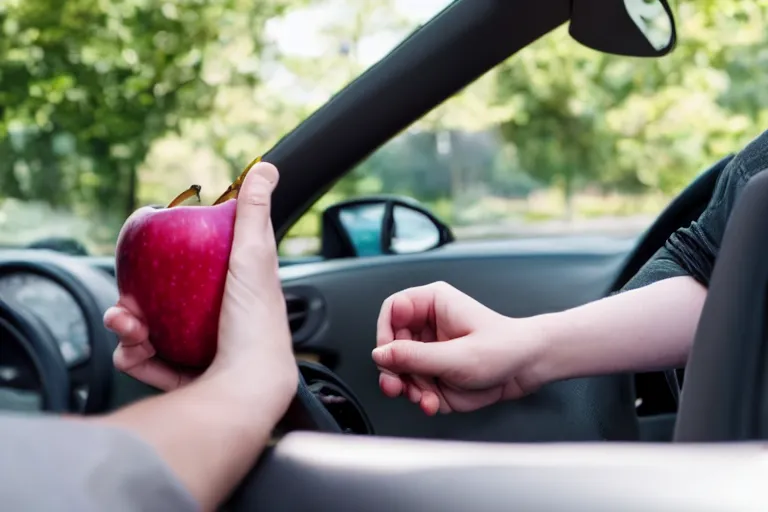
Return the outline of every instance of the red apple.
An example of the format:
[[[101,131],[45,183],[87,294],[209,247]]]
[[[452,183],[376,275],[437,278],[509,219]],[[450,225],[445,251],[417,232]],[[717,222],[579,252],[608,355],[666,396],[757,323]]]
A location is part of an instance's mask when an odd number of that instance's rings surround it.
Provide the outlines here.
[[[216,352],[219,315],[224,289],[233,237],[236,201],[231,199],[214,206],[179,206],[161,209],[147,207],[137,210],[126,221],[119,234],[116,252],[116,274],[121,297],[131,298],[139,307],[158,357],[174,365],[192,368],[205,368],[210,364]]]

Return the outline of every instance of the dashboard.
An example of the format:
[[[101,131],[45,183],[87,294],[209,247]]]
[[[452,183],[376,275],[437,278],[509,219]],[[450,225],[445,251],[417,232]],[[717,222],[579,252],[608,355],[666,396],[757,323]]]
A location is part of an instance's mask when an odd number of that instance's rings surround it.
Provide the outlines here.
[[[103,326],[103,313],[119,299],[112,260],[69,256],[42,250],[27,251],[0,251],[0,410],[31,411],[94,414],[104,412],[157,392],[153,389],[113,369],[112,355],[117,343],[116,337]],[[345,428],[351,432],[370,433],[373,429],[354,393],[329,370],[313,362],[299,360],[298,364],[309,390],[332,417],[344,419]]]

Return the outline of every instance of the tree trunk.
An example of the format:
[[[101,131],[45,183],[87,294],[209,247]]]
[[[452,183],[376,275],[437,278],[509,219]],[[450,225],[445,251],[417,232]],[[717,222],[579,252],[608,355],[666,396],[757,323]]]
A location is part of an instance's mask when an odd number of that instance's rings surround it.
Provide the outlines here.
[[[563,189],[565,205],[564,217],[566,221],[570,223],[573,222],[575,215],[574,192],[574,172],[569,170],[565,172]]]
[[[22,187],[15,172],[15,164],[16,158],[12,147],[8,138],[0,142],[0,154],[5,155],[2,162],[0,160],[0,198],[10,197],[18,199],[24,199],[25,197]]]
[[[138,175],[136,165],[128,164],[127,170],[128,176],[128,187],[126,196],[125,213],[126,218],[132,214],[137,209]]]
[[[462,198],[463,182],[462,167],[460,162],[454,157],[455,153],[455,139],[453,130],[447,130],[444,132],[444,147],[440,148],[439,152],[442,151],[442,155],[446,160],[450,177],[450,190],[452,218],[456,219],[459,212],[462,208],[463,196]]]

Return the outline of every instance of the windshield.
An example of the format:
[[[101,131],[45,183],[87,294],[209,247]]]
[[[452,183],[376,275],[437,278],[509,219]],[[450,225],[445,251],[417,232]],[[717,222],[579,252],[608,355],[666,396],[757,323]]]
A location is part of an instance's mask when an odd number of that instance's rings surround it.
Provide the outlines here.
[[[286,0],[141,2],[126,0],[85,1],[15,0],[0,3],[0,156],[0,247],[40,246],[101,255],[112,255],[121,223],[137,206],[166,203],[193,183],[201,185],[203,202],[213,201],[249,161],[267,149],[353,79],[386,54],[406,36],[449,4],[451,0],[332,0],[291,2]]]
[[[451,1],[447,0],[289,0],[140,2],[131,0],[11,0],[0,4],[0,246],[56,247],[72,252],[111,255],[121,223],[137,206],[166,203],[193,183],[201,185],[203,202],[211,203],[246,165]],[[565,26],[518,53],[382,147],[335,186],[293,228],[280,250],[285,255],[318,254],[319,212],[336,201],[378,193],[400,194],[420,201],[452,227],[458,241],[582,233],[633,238],[643,231],[663,208],[700,170],[739,148],[768,124],[768,87],[763,85],[768,4],[726,1],[729,10],[702,8],[699,0],[678,1],[679,46],[663,59],[633,59],[599,54],[572,41]]]

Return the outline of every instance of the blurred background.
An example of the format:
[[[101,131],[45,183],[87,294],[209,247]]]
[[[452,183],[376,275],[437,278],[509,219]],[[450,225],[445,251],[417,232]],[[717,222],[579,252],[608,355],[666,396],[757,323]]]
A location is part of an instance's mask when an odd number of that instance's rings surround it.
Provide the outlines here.
[[[91,254],[111,255],[119,228],[128,214],[141,205],[167,202],[193,182],[202,185],[204,201],[213,201],[252,158],[261,154],[343,87],[442,9],[448,0],[0,0],[0,246],[23,246],[50,237],[70,237]],[[309,255],[318,250],[319,211],[338,200],[378,193],[404,194],[423,202],[451,226],[459,240],[540,236],[601,235],[633,238],[643,231],[671,199],[704,168],[747,143],[768,126],[768,1],[691,0],[677,2],[680,45],[663,59],[644,60],[603,55],[578,45],[561,29],[514,56],[379,149],[333,188],[294,227],[279,248],[284,255]]]

